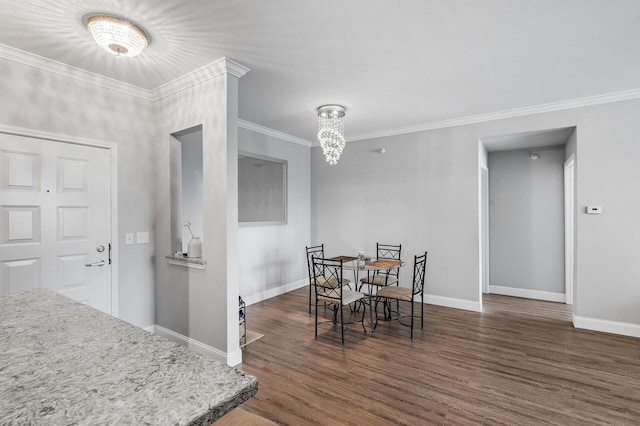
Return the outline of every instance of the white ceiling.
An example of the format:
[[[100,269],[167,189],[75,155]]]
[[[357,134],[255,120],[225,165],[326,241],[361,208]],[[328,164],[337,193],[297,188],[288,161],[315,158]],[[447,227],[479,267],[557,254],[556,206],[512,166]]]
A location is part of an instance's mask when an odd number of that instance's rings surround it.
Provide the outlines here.
[[[0,43],[150,90],[225,56],[251,69],[240,81],[239,117],[250,122],[311,141],[317,132],[316,107],[330,102],[346,106],[345,128],[347,140],[448,120],[640,89],[640,0],[481,0],[320,0],[192,0],[188,1],[128,0],[0,0]],[[151,36],[151,45],[137,58],[117,59],[96,46],[83,24],[87,14],[105,12],[126,17],[143,27]]]

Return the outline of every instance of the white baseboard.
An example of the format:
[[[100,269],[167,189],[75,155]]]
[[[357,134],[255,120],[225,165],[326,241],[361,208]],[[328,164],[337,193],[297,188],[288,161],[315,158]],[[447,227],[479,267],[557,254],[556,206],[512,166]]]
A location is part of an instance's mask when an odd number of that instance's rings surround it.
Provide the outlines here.
[[[142,327],[144,330],[154,334],[156,334],[156,329],[155,331],[156,326],[154,325],[149,325],[151,326],[143,327]]]
[[[425,294],[423,299],[424,303],[447,307],[466,310],[478,312],[482,312],[481,303],[473,301],[461,299],[451,298],[442,296],[432,295]]]
[[[626,323],[592,318],[576,316],[574,315],[573,320],[573,324],[575,328],[611,333],[621,335],[640,338],[640,325],[636,324]]]
[[[290,283],[271,289],[255,294],[247,296],[248,297],[243,296],[243,300],[244,300],[247,306],[257,303],[262,301],[309,285],[309,282],[307,278],[300,280]]]
[[[517,297],[540,300],[555,302],[565,303],[566,299],[564,293],[559,293],[535,290],[493,285],[489,285],[489,293],[494,294]]]
[[[226,364],[230,366],[234,367],[241,363],[242,363],[242,351],[239,347],[238,349],[232,352],[228,353]]]
[[[155,325],[155,334],[166,338],[184,346],[195,352],[212,357],[217,360],[231,366],[236,365],[242,361],[240,352],[240,360],[237,362],[237,354],[233,354],[233,359],[224,352],[189,337],[180,334],[173,331],[157,325]],[[233,365],[232,362],[236,362]]]

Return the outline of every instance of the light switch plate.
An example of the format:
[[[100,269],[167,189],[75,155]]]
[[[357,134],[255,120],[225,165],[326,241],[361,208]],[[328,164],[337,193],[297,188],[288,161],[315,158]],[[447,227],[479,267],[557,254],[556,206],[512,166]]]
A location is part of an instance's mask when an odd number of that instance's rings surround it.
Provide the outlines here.
[[[136,238],[137,244],[148,244],[149,242],[149,232],[145,232],[147,231],[143,232],[137,232],[136,234]]]
[[[130,245],[134,244],[134,234],[132,233],[126,233],[125,236],[125,243],[126,245]]]

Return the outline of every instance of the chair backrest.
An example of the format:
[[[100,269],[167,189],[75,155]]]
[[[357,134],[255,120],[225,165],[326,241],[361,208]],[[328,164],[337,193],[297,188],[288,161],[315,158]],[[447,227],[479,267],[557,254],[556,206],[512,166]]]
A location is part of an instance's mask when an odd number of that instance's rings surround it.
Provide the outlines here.
[[[396,260],[401,261],[401,244],[396,245],[388,244],[383,244],[377,243],[377,260],[383,259]],[[400,268],[395,268],[384,272],[384,273],[390,277],[394,277],[398,280]]]
[[[313,259],[315,257],[320,258],[324,258],[324,244],[313,246],[306,246],[306,251],[308,267],[309,280],[312,285],[315,274],[314,276]]]
[[[342,301],[342,292],[343,264],[342,258],[337,260],[314,257],[312,258],[314,275],[313,282],[317,295],[319,294],[326,298],[333,299],[337,301]]]
[[[413,285],[412,298],[412,302],[415,295],[420,295],[422,299],[424,291],[424,286],[426,271],[426,265],[427,251],[423,255],[419,256],[415,256],[414,263]]]
[[[398,245],[384,244],[377,243],[377,259],[401,260],[401,244]]]

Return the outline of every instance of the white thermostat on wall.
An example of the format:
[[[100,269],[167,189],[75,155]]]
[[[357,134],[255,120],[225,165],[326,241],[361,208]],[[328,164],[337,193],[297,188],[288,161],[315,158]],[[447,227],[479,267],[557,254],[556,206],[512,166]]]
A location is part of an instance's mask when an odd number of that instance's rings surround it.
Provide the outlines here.
[[[602,212],[602,206],[587,206],[587,213],[590,214],[601,214]]]

